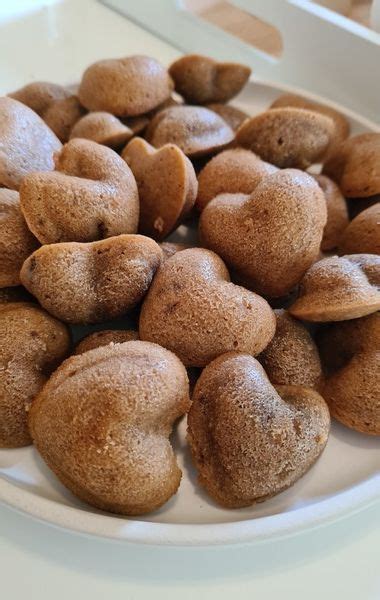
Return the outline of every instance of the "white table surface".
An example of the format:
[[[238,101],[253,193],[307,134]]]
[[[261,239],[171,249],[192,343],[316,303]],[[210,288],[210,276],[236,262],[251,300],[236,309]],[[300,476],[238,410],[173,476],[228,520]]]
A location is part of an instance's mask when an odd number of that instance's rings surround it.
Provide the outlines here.
[[[309,599],[380,600],[380,503],[341,522],[287,540],[241,548],[211,549],[166,549],[132,546],[76,536],[34,521],[5,507],[0,507],[0,598],[5,600],[81,598],[95,600],[108,598],[112,600],[159,599],[227,598],[288,599]],[[4,93],[37,78],[66,83],[77,81],[83,68],[96,59],[126,55],[130,53],[149,53],[167,63],[178,55],[177,51],[104,7],[90,0],[71,0],[57,4],[53,1],[19,0],[0,0],[0,93]]]

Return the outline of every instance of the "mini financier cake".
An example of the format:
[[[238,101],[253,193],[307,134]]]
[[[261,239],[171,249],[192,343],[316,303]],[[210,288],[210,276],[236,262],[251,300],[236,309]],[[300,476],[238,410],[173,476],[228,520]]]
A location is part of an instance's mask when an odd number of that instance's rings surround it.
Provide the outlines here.
[[[228,353],[214,360],[203,371],[196,384],[188,417],[188,437],[194,462],[199,474],[199,482],[216,502],[227,508],[239,508],[270,498],[294,484],[315,462],[325,447],[330,429],[330,419],[328,407],[322,397],[316,391],[300,386],[279,386],[275,389],[269,381],[262,366],[251,356],[246,354]]]
[[[158,240],[162,240],[179,225],[181,221],[193,207],[196,197],[198,186],[196,177],[192,163],[176,144],[167,144],[157,150],[141,138],[134,138],[123,150],[122,156],[132,170],[137,182],[140,204],[140,211],[139,232]]]
[[[133,175],[127,164],[112,150],[94,142],[82,139],[74,139],[67,143],[55,158],[56,170],[50,173],[32,173],[25,177],[20,188],[20,196],[21,208],[29,228],[42,244],[73,241],[80,242],[89,242],[125,233],[133,233],[137,231],[139,212],[138,189]]]
[[[138,341],[133,341],[98,348],[70,358],[56,371],[35,401],[30,412],[29,423],[33,441],[44,460],[66,487],[81,499],[98,508],[122,514],[134,515],[147,513],[160,507],[177,491],[181,476],[169,438],[175,420],[186,412],[189,406],[188,378],[185,369],[176,356],[157,345]]]
[[[262,351],[273,337],[275,329],[275,317],[268,303],[258,295],[230,282],[229,274],[222,260],[214,253],[201,248],[191,248],[176,253],[162,264],[155,277],[141,309],[139,327],[140,339],[156,342],[173,351],[186,366],[203,367],[216,357],[225,352],[234,349],[255,355]]]
[[[121,316],[136,306],[142,299],[148,290],[155,272],[162,261],[162,251],[152,239],[138,235],[121,235],[92,243],[65,243],[45,245],[31,255],[25,262],[21,270],[20,277],[23,284],[38,300],[41,305],[53,315],[62,320],[71,323],[96,323]]]
[[[228,266],[242,278],[247,286],[259,293],[272,297],[280,297],[286,295],[300,280],[306,271],[317,258],[326,221],[326,204],[322,190],[311,176],[301,171],[293,169],[286,169],[264,177],[250,196],[238,195],[234,198],[229,194],[219,196],[207,204],[201,215],[199,226],[200,237],[203,244],[221,256]]]
[[[373,313],[380,309],[380,256],[368,254],[357,254],[339,257],[335,256],[323,259],[313,264],[302,279],[300,286],[300,295],[288,309],[291,314],[300,319],[319,322],[332,321],[343,321],[360,317]]]
[[[195,54],[191,54],[180,58],[173,63],[169,68],[169,72],[174,81],[176,91],[190,104],[204,104],[214,102],[218,102],[222,103],[226,102],[239,93],[248,80],[251,73],[251,69],[245,65],[237,63],[228,63],[218,62],[211,58]]]

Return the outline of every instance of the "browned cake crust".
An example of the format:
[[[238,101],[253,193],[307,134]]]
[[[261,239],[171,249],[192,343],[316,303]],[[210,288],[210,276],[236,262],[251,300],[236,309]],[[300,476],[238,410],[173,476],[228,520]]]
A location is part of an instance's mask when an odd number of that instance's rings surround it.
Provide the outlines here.
[[[173,89],[173,83],[166,69],[154,58],[136,55],[118,59],[109,59],[98,61],[87,68],[83,75],[78,94],[81,103],[90,111],[105,111],[118,116],[125,117],[141,115],[157,107],[169,97]]]
[[[333,323],[321,330],[318,335],[317,340],[326,377],[320,389],[330,408],[332,415],[343,424],[360,432],[373,435],[380,435],[380,312],[368,316],[344,322]]]
[[[89,140],[76,139],[69,141],[55,157],[56,171],[49,173],[32,173],[25,177],[20,188],[20,199],[22,211],[30,229],[41,243],[47,244],[67,241],[88,242],[125,233],[133,233],[137,231],[139,212],[138,189],[133,175],[127,164],[112,150]]]
[[[193,207],[196,198],[198,186],[196,177],[192,163],[176,144],[167,144],[157,150],[141,138],[134,138],[123,151],[122,156],[131,169],[136,179],[139,195],[140,209],[139,232],[158,240],[162,240],[179,225]]]
[[[198,176],[198,193],[196,201],[196,206],[201,212],[209,202],[218,195],[226,193],[235,194],[239,193],[246,194],[250,194],[264,177],[277,171],[276,167],[262,160],[251,151],[238,148],[225,150],[211,159],[200,172]]]
[[[200,236],[203,244],[220,255],[233,270],[244,280],[245,284],[261,294],[273,297],[285,296],[297,284],[318,255],[324,227],[326,222],[326,204],[322,190],[311,176],[298,170],[288,169],[277,172],[262,179],[250,196],[238,195],[232,200],[229,195],[221,195],[210,202],[202,212],[200,220]]]
[[[228,272],[222,260],[214,253],[199,247],[178,252],[163,263],[156,275],[141,309],[139,331],[141,339],[159,343],[176,353],[186,366],[204,366],[220,354],[233,349],[255,355],[262,351],[273,337],[275,328],[275,318],[272,310],[264,299],[252,292],[231,283]]]
[[[344,232],[340,240],[339,251],[342,254],[354,254],[359,253],[380,254],[380,201],[371,207],[359,213],[347,227]]]
[[[159,508],[177,491],[181,476],[169,439],[174,421],[189,409],[188,381],[185,368],[173,354],[157,345],[136,341],[120,344],[111,344],[68,359],[53,375],[33,404],[29,417],[31,435],[40,454],[61,481],[79,498],[98,508],[122,514],[143,514]]]
[[[370,197],[380,193],[380,133],[370,132],[354,136],[340,144],[336,150],[325,164],[322,172],[337,182],[342,192],[346,197],[355,198]]]
[[[253,151],[263,159],[281,168],[291,167],[305,169],[312,164],[318,162],[326,153],[334,133],[334,124],[331,118],[312,111],[295,108],[277,108],[269,110],[251,118],[243,123],[237,132],[236,137],[238,144]]]
[[[234,133],[230,126],[216,113],[204,107],[198,106],[174,106],[159,112],[152,120],[147,128],[146,135],[148,141],[157,148],[169,143],[176,144],[189,157],[200,157],[221,150],[234,139]]]
[[[271,383],[277,385],[295,385],[317,387],[320,382],[322,372],[318,349],[311,335],[304,325],[292,317],[286,310],[280,309],[274,311],[276,316],[276,332],[274,337],[267,347],[257,358],[264,368]]]
[[[103,330],[91,333],[84,337],[80,341],[76,346],[74,354],[80,354],[99,347],[106,346],[111,343],[121,343],[129,341],[134,341],[139,339],[138,331],[132,330]]]
[[[0,145],[2,150],[0,154],[0,186],[18,190],[22,180],[27,174],[36,171],[50,171],[54,169],[54,163],[53,156],[56,151],[60,150],[61,144],[57,137],[37,114],[27,106],[11,98],[4,97],[0,99]]]
[[[271,497],[292,485],[308,470],[320,455],[326,444],[330,427],[329,411],[323,398],[312,389],[298,386],[278,386],[276,390],[270,383],[261,365],[251,356],[245,354],[229,353],[219,357],[207,366],[198,380],[193,395],[193,401],[188,417],[188,437],[195,465],[199,474],[199,482],[217,503],[229,508],[244,507]]]
[[[114,148],[118,148],[124,145],[134,135],[133,131],[116,117],[110,113],[97,111],[90,113],[82,117],[75,125],[72,129],[70,135],[70,139],[79,138],[88,139],[101,144]]]
[[[27,412],[33,399],[42,388],[51,373],[65,357],[69,353],[70,339],[68,328],[36,305],[20,301],[0,304],[0,367],[1,374],[0,381],[0,447],[16,447],[29,445],[31,441],[27,424]]]
[[[300,287],[300,295],[289,308],[289,312],[295,317],[309,321],[323,322],[328,321],[341,321],[358,318],[375,312],[380,309],[380,257],[369,254],[357,254],[340,257],[334,256],[323,259],[313,264],[302,279]]]
[[[337,184],[325,175],[314,175],[314,177],[323,191],[325,196],[327,209],[327,221],[324,230],[321,245],[321,251],[327,251],[335,249],[338,245],[342,235],[349,223],[348,209],[346,201]]]
[[[39,242],[28,229],[20,208],[19,195],[17,191],[0,188],[0,288],[19,285],[20,281],[19,274],[22,265],[25,259],[39,246]]]
[[[52,315],[70,323],[96,323],[121,316],[134,307],[142,300],[150,286],[154,274],[162,259],[162,251],[154,241],[147,237],[136,235],[123,235],[87,244],[73,242],[47,245],[43,246],[29,257],[23,265],[20,276],[22,283]]]
[[[239,93],[248,80],[251,73],[251,69],[245,65],[237,63],[228,63],[218,62],[211,58],[195,54],[191,54],[180,58],[173,63],[169,68],[169,72],[174,81],[176,91],[183,96],[189,104],[204,104],[214,102],[222,103],[226,102]]]

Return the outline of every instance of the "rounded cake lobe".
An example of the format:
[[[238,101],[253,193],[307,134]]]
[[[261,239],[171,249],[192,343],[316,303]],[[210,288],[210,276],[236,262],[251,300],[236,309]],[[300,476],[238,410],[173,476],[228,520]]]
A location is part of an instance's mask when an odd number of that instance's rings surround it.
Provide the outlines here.
[[[317,341],[325,374],[319,390],[328,403],[332,416],[345,425],[362,433],[374,435],[380,435],[380,407],[379,398],[380,382],[380,313],[376,312],[370,315],[352,320],[328,324],[318,332]]]
[[[221,150],[234,140],[235,134],[229,125],[216,113],[202,106],[186,106],[173,106],[159,112],[151,121],[146,130],[146,139],[157,148],[169,143],[176,144],[188,157],[193,158],[201,157]]]
[[[307,270],[317,258],[326,221],[326,203],[322,190],[311,176],[301,171],[293,169],[286,169],[264,177],[249,197],[238,193],[232,200],[230,195],[222,195],[214,199],[206,206],[201,215],[199,226],[200,237],[203,245],[218,253],[227,264],[246,285],[260,294],[271,297],[279,297],[287,295],[301,279]]]
[[[334,124],[331,118],[309,110],[296,108],[278,108],[268,110],[245,121],[237,131],[236,138],[238,144],[256,153],[264,160],[275,165],[280,168],[294,168],[305,169],[323,158],[329,147],[334,133]]]
[[[108,59],[99,61],[89,66],[83,74],[78,93],[80,101],[89,111],[106,111],[116,116],[125,117],[138,116],[148,112],[161,104],[170,96],[173,89],[173,83],[166,69],[155,59],[146,56],[136,55],[118,59]]]
[[[126,233],[133,233],[137,231],[139,212],[139,203],[137,186],[133,175],[127,164],[111,149],[89,140],[81,139],[73,139],[66,144],[56,156],[56,170],[50,173],[32,173],[25,177],[20,188],[20,198],[21,208],[29,228],[41,243],[48,244],[63,242],[89,242]]]
[[[175,420],[186,412],[189,407],[188,378],[184,367],[176,356],[157,345],[139,341],[131,341],[97,348],[70,358],[56,371],[34,402],[29,415],[29,425],[34,444],[44,460],[66,487],[82,500],[98,508],[121,514],[135,515],[147,513],[160,507],[177,491],[181,476],[169,438]]]
[[[275,335],[267,347],[257,358],[264,368],[271,383],[277,385],[295,385],[317,387],[320,382],[322,373],[318,349],[310,333],[302,323],[293,317],[285,309],[278,309],[274,311],[276,318],[276,331]]]
[[[67,327],[55,319],[35,304],[20,301],[0,303],[0,367],[1,371],[0,386],[0,447],[11,448],[26,446],[32,443],[28,429],[27,416],[31,403],[47,381],[50,374],[68,354],[70,345],[70,336]]]
[[[36,171],[50,171],[54,169],[54,153],[62,148],[58,138],[37,114],[27,106],[11,98],[1,97],[0,103],[0,185],[11,189],[18,190],[23,179],[27,174]]]
[[[331,118],[334,123],[334,135],[329,148],[329,154],[333,152],[337,146],[349,136],[350,132],[350,124],[346,117],[341,113],[335,109],[327,105],[310,100],[294,94],[283,94],[272,103],[271,108],[276,108],[291,107],[311,110]]]
[[[191,54],[180,58],[173,63],[169,68],[169,72],[174,81],[175,89],[189,104],[224,103],[239,93],[246,83],[251,73],[251,69],[245,65],[237,63],[225,63],[216,61],[211,58],[196,54]]]
[[[220,354],[230,350],[237,350],[257,354],[265,348],[274,335],[275,327],[275,319],[274,314],[268,303],[258,295],[230,282],[229,275],[224,263],[216,254],[201,248],[190,248],[176,253],[163,263],[157,273],[142,306],[139,324],[140,339],[159,343],[177,354],[186,366],[203,367]]]
[[[98,111],[99,112],[92,112],[84,116],[75,124],[70,133],[70,139],[79,138],[83,138],[114,148],[118,148],[125,144],[134,134],[131,129],[110,113]]]
[[[20,275],[23,284],[49,313],[64,321],[74,324],[100,322],[122,316],[137,305],[143,298],[148,290],[154,275],[162,260],[162,250],[152,239],[138,235],[121,235],[96,242],[88,243],[77,243],[73,242],[45,245],[31,255],[23,264]]]
[[[263,161],[251,151],[238,148],[224,150],[209,161],[201,171],[198,176],[198,193],[196,203],[196,207],[201,212],[209,202],[218,195],[227,193],[234,194],[240,193],[245,194],[250,194],[264,177],[277,171],[277,167]]]
[[[380,309],[380,256],[368,254],[354,254],[340,257],[336,256],[325,258],[313,264],[302,279],[300,286],[300,295],[288,309],[293,316],[309,321],[321,322],[328,321],[342,321],[358,318],[373,313]]]
[[[230,508],[239,508],[267,499],[289,487],[307,471],[320,455],[327,441],[330,427],[329,411],[323,398],[314,390],[299,386],[279,386],[275,388],[271,385],[261,365],[251,356],[244,354],[228,353],[216,359],[205,368],[196,384],[188,417],[188,437],[194,462],[199,474],[199,480],[213,499],[223,506]]]

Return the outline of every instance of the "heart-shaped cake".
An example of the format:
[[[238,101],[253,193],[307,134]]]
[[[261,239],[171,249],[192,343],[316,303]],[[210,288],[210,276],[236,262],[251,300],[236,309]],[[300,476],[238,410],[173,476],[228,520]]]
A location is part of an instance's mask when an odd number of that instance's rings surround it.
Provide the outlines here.
[[[73,242],[45,245],[35,252],[24,262],[20,275],[21,282],[38,300],[40,304],[54,316],[69,323],[95,323],[118,317],[124,314],[142,300],[150,286],[154,274],[162,259],[162,251],[153,239],[137,235],[121,235],[97,242],[87,243],[77,243]]]
[[[275,388],[271,385],[263,368],[253,357],[245,354],[229,353],[216,359],[205,368],[196,384],[188,417],[188,437],[195,465],[198,471],[200,483],[219,504],[229,508],[244,507],[271,497],[289,487],[304,475],[321,454],[327,441],[330,427],[330,418],[328,408],[322,397],[316,391],[300,386],[279,386]]]
[[[156,274],[142,307],[140,315],[139,331],[141,339],[158,343],[174,352],[186,366],[203,367],[220,354],[232,350],[245,352],[255,355],[262,351],[273,337],[275,330],[275,316],[268,303],[258,295],[230,282],[228,272],[222,260],[214,253],[201,248],[193,248],[178,252],[164,262]]]
[[[137,231],[139,212],[138,190],[134,177],[128,166],[113,150],[89,140],[81,139],[73,139],[65,145],[60,153],[55,156],[56,170],[50,173],[32,173],[25,177],[20,188],[20,198],[21,208],[29,228],[41,243],[45,244],[74,241],[79,242],[89,242],[125,233],[133,233]]]
[[[317,258],[326,221],[326,204],[324,195],[318,184],[310,175],[296,169],[286,169],[264,177],[250,196],[240,195],[232,200],[230,195],[222,195],[211,201],[202,212],[200,220],[200,237],[204,245],[219,254],[226,263],[252,289],[261,294],[273,297],[284,296],[298,283],[306,271]]]
[[[132,170],[137,182],[140,204],[140,211],[139,232],[160,241],[177,227],[193,206],[196,198],[198,186],[196,177],[192,163],[176,144],[166,144],[158,150],[141,138],[134,138],[123,151],[122,156]]]

